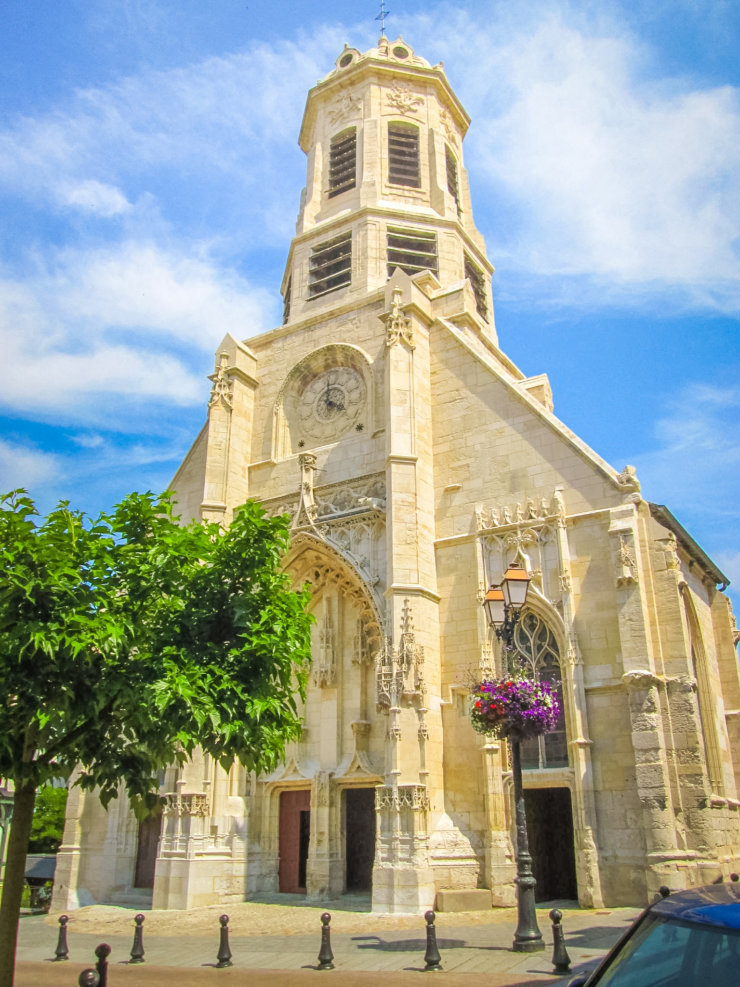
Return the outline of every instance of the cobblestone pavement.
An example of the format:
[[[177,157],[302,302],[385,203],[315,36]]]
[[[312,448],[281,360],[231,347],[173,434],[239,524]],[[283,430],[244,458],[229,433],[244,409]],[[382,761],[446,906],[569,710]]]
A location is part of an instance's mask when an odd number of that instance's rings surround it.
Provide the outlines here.
[[[239,903],[229,908],[232,968],[215,970],[221,909],[195,909],[188,912],[145,912],[144,934],[145,964],[129,965],[135,909],[95,906],[70,913],[68,937],[70,961],[52,964],[59,929],[56,916],[24,916],[20,921],[16,987],[75,987],[80,970],[94,965],[94,948],[103,940],[112,947],[108,987],[169,984],[188,987],[220,981],[235,985],[291,985],[316,978],[321,925],[319,916],[325,909],[332,913],[332,942],[335,970],[324,974],[337,984],[382,987],[413,982],[417,973],[424,970],[425,926],[423,917],[376,915],[361,910],[367,903],[332,902],[320,909],[300,901],[287,906],[273,901]],[[546,945],[545,951],[530,954],[514,953],[510,947],[517,916],[514,909],[494,909],[478,912],[437,914],[436,929],[443,970],[433,975],[438,986],[479,984],[485,987],[564,985],[574,973],[593,966],[626,929],[639,910],[632,908],[581,910],[559,902],[573,971],[563,978],[552,975],[552,933],[548,913],[554,902],[538,908],[538,920]]]

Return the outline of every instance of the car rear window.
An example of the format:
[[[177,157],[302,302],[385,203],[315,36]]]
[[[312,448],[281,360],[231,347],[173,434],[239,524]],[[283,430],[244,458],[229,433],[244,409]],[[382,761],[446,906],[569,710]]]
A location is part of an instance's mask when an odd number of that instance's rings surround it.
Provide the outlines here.
[[[595,983],[600,987],[680,987],[695,987],[706,980],[714,987],[737,987],[740,968],[740,932],[703,925],[699,926],[653,914],[649,914],[610,965]]]

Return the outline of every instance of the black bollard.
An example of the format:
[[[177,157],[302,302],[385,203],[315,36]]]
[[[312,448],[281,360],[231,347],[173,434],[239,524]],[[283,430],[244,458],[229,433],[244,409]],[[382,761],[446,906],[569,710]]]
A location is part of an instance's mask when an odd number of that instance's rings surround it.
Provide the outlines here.
[[[552,961],[554,968],[554,973],[569,973],[571,961],[565,946],[563,929],[561,924],[562,918],[562,912],[558,909],[553,909],[548,913],[553,926],[553,950]]]
[[[322,928],[321,935],[321,944],[320,951],[318,955],[318,970],[330,970],[334,969],[333,959],[334,955],[331,948],[330,933],[330,927],[331,917],[330,913],[326,912],[321,915]]]
[[[441,959],[436,939],[435,918],[435,914],[433,910],[428,910],[424,916],[426,923],[426,949],[424,958],[425,962],[424,972],[437,971],[442,970]]]
[[[228,925],[229,919],[229,915],[223,914],[218,918],[221,926],[220,933],[220,945],[217,957],[217,968],[224,968],[232,966],[232,955],[229,945]]]
[[[659,892],[662,898],[667,898],[670,894],[670,888],[664,885],[659,887]]]
[[[143,945],[143,923],[146,917],[140,913],[135,916],[134,920],[136,925],[134,936],[133,944],[130,955],[130,963],[133,964],[143,963],[145,953]]]
[[[59,932],[54,961],[61,961],[68,960],[69,954],[67,939],[67,930],[68,916],[64,914],[59,917]]]
[[[96,965],[96,969],[99,976],[99,987],[107,987],[107,979],[108,965],[107,958],[111,952],[111,947],[105,943],[101,943],[96,947],[95,952],[98,961]]]
[[[737,873],[733,873],[731,874],[730,875],[730,880],[733,882],[738,882],[739,879],[740,881],[740,877]]]
[[[89,968],[80,973],[78,980],[79,987],[99,987],[100,983],[100,979],[98,974],[95,969]]]

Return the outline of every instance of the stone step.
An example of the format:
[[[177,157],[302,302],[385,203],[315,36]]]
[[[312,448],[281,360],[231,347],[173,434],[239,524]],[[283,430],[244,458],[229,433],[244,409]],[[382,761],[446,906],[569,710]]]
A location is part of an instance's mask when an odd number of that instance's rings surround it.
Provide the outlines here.
[[[111,893],[108,903],[114,905],[124,907],[137,908],[143,910],[151,909],[152,905],[153,891],[149,889],[128,888],[124,890]]]

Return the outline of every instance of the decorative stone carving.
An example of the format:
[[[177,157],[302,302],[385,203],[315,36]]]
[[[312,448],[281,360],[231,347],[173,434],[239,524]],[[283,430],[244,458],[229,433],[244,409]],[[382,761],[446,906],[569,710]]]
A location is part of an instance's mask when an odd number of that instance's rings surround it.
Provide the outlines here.
[[[320,541],[316,533],[298,533],[293,540],[291,571],[295,585],[309,584],[314,592],[318,593],[328,587],[341,594],[356,605],[366,626],[367,644],[371,654],[375,654],[378,644],[383,611],[381,601],[377,600],[367,584],[358,579],[357,569],[352,567],[345,556],[335,549],[329,541]]]
[[[319,642],[318,655],[314,657],[312,669],[314,684],[318,687],[331,687],[335,685],[336,679],[336,642],[333,609],[335,601],[332,597],[324,600],[324,612],[319,631]]]
[[[391,111],[407,116],[418,113],[424,102],[424,98],[420,95],[414,92],[407,83],[399,81],[394,81],[391,86],[387,94],[387,104]]]
[[[302,480],[311,483],[312,501],[316,508],[316,520],[324,524],[336,524],[341,521],[346,522],[353,518],[360,519],[380,518],[384,515],[386,504],[385,475],[381,472],[358,477],[350,481],[318,487],[314,485],[313,473],[317,472],[315,455],[308,453],[299,456],[299,464],[304,460],[311,469],[311,477],[304,477],[302,465]],[[296,496],[267,499],[261,502],[269,516],[287,513],[293,517],[293,527],[299,526],[295,520],[298,512],[301,498],[300,493]]]
[[[412,351],[415,347],[413,326],[410,318],[405,315],[401,307],[402,291],[396,287],[392,295],[392,305],[390,314],[385,317],[386,325],[386,346],[390,347],[402,340]]]
[[[328,115],[331,124],[335,126],[345,121],[349,121],[362,115],[362,97],[346,91],[337,97],[334,106],[329,110]]]
[[[496,671],[494,657],[490,644],[487,642],[482,645],[479,660],[479,666],[480,678],[483,680],[491,680],[495,675]]]
[[[207,378],[212,382],[212,387],[209,400],[209,407],[213,407],[221,402],[229,411],[232,407],[234,378],[228,374],[228,364],[229,356],[227,352],[220,352],[214,373]]]
[[[624,494],[624,498],[625,502],[640,502],[640,495],[641,485],[636,475],[635,466],[627,465],[617,477],[617,481]]]
[[[449,112],[443,108],[440,114],[440,121],[448,141],[453,147],[457,142],[457,132]]]
[[[678,547],[676,538],[674,532],[668,532],[665,538],[657,539],[657,543],[661,548],[664,553],[666,569],[680,572],[681,566],[680,560],[678,554]]]
[[[309,453],[299,455],[298,460],[301,476],[298,507],[292,522],[292,528],[297,528],[307,524],[313,527],[318,512],[314,497],[314,475],[317,470],[316,462],[317,458],[315,454]]]
[[[426,786],[416,784],[405,784],[396,786],[378,786],[375,790],[375,807],[377,811],[409,809],[413,811],[428,811],[430,804]]]
[[[636,584],[638,582],[636,562],[626,536],[622,532],[619,535],[619,546],[617,558],[617,585],[620,586]]]
[[[508,504],[490,508],[479,505],[476,510],[476,522],[479,533],[509,526],[517,526],[525,522],[543,522],[559,519],[564,509],[561,492],[557,489],[549,502],[544,496],[536,503],[529,498],[524,506],[519,502],[514,505]],[[529,527],[533,530],[539,525],[530,523]]]
[[[394,648],[390,639],[386,640],[376,656],[376,701],[378,710],[387,710],[401,706],[404,701],[408,705],[421,702],[425,689],[423,679],[423,648],[415,642],[412,615],[408,599],[405,600],[401,621],[401,631],[398,647]]]
[[[530,574],[535,588],[551,602],[557,601],[564,593],[563,577],[570,578],[562,558],[558,536],[560,527],[565,524],[563,500],[557,489],[552,497],[530,498],[523,502],[487,507],[480,505],[476,508],[476,526],[482,541],[486,573],[503,573],[512,561],[519,562]]]
[[[209,804],[207,795],[203,793],[168,793],[163,796],[163,814],[168,815],[173,815],[199,817],[209,816]]]
[[[330,786],[333,773],[329,771],[318,771],[314,776],[314,795],[315,805],[317,808],[328,807],[330,798]]]
[[[370,629],[366,618],[359,617],[356,622],[356,630],[353,641],[354,651],[352,661],[356,664],[363,665],[368,664],[371,660],[371,642]]]

